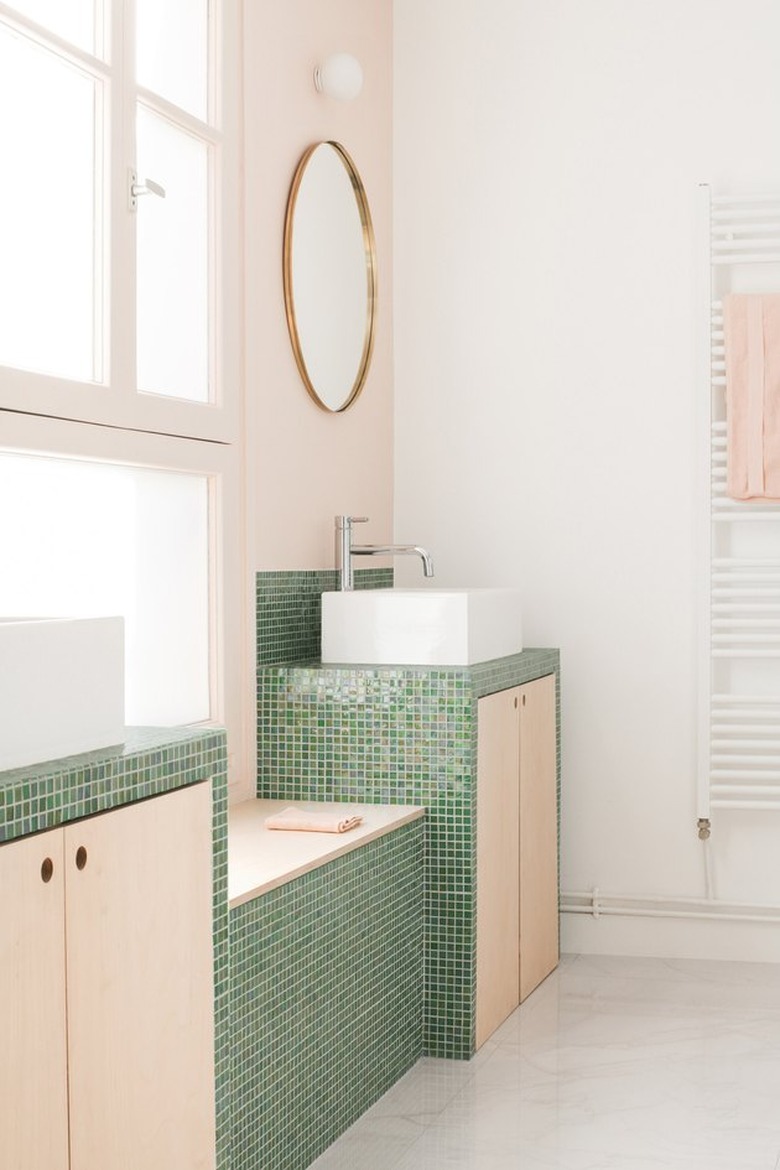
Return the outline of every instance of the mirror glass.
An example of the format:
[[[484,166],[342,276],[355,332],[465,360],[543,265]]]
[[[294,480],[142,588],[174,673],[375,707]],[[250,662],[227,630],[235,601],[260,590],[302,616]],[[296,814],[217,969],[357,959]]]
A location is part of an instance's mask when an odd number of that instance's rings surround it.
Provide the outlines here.
[[[309,393],[322,408],[334,412],[345,410],[357,397],[367,376],[374,339],[376,292],[376,264],[373,232],[368,204],[359,174],[345,149],[336,142],[321,142],[307,150],[297,168],[288,202],[284,246],[284,283],[287,320],[297,365]]]

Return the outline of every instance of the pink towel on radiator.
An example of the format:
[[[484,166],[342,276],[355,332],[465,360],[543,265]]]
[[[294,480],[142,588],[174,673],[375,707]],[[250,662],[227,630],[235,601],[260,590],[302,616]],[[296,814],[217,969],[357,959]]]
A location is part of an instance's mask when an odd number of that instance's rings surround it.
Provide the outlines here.
[[[764,295],[731,294],[724,298],[727,430],[727,494],[734,499],[780,499],[780,294]]]

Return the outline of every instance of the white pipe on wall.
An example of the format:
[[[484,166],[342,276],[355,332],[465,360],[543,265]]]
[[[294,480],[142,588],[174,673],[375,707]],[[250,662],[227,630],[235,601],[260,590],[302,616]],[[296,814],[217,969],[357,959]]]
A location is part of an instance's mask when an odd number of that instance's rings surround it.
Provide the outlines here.
[[[602,907],[597,914],[586,907],[567,907],[561,906],[561,913],[584,914],[590,914],[594,917],[609,916],[709,920],[757,923],[780,923],[780,916],[775,917],[758,915],[735,915],[724,913],[717,914],[689,911],[659,911],[647,909],[634,909],[607,907]]]
[[[715,900],[715,893],[712,862],[711,843],[711,839],[708,835],[701,838],[703,851],[704,872],[705,880],[705,898],[708,904],[712,904]]]
[[[580,892],[562,893],[560,907],[560,913],[587,914],[597,918],[603,915],[634,917],[672,918],[780,924],[780,906],[747,904],[723,901],[707,898],[686,898],[655,896],[635,896],[602,894],[598,889],[590,893]]]

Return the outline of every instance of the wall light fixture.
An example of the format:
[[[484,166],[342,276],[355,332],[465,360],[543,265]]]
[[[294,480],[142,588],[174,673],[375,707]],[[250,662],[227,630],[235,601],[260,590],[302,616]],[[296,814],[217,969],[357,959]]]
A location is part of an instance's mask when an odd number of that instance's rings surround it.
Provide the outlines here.
[[[357,58],[347,52],[338,52],[328,56],[314,70],[314,81],[316,90],[338,100],[349,101],[357,97],[361,91],[363,83],[363,69]]]

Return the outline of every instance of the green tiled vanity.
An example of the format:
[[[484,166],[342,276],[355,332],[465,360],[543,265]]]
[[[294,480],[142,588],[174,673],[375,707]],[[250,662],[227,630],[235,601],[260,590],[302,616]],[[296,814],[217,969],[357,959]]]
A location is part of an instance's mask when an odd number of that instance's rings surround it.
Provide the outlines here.
[[[211,835],[212,865],[216,1146],[216,1170],[302,1170],[422,1055],[424,819],[409,820],[312,870],[228,908],[228,824],[225,732],[132,729],[124,746],[0,774],[0,849],[37,841],[48,854],[47,833],[66,825],[77,832],[123,810],[154,810],[154,799],[211,781]],[[12,1034],[20,1016],[13,976],[19,954],[9,949],[0,956],[0,974],[12,977],[3,1034]],[[139,980],[155,953],[127,962],[129,952],[119,960]],[[47,1131],[47,1114],[36,1104],[37,1130]],[[18,1072],[0,1062],[0,1083]],[[159,1047],[149,1055],[152,1070],[162,1055]],[[37,858],[34,882],[43,887]],[[42,1087],[38,1073],[34,1074],[35,1093]],[[212,1165],[205,1149],[203,1166]],[[87,872],[98,859],[91,855]]]
[[[476,833],[477,717],[479,699],[554,674],[557,729],[560,725],[559,653],[555,650],[533,650],[467,668],[324,666],[318,661],[320,592],[336,587],[336,572],[326,572],[258,574],[258,796],[268,798],[424,805],[428,810],[425,885],[425,965],[424,1052],[439,1057],[469,1059],[476,1047]],[[390,584],[386,570],[366,570],[355,574],[362,588]],[[560,733],[555,747],[558,802],[560,790]]]

